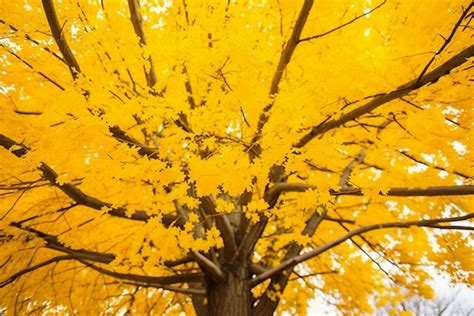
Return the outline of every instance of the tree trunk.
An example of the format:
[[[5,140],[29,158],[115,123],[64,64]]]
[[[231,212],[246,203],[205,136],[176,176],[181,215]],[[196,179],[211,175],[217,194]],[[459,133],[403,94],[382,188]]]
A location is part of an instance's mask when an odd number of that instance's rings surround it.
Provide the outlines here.
[[[242,267],[236,267],[236,271],[228,271],[227,281],[216,283],[209,281],[208,290],[208,304],[209,316],[251,316],[252,312],[252,297],[247,276],[248,270]]]

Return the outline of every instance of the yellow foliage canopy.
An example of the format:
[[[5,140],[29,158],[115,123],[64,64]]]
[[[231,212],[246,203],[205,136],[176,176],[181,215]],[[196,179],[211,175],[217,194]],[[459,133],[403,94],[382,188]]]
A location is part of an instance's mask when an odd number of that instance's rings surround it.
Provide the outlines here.
[[[323,296],[343,313],[366,314],[398,297],[402,300],[410,295],[433,296],[426,266],[448,273],[453,281],[473,284],[472,231],[473,104],[473,6],[471,1],[351,1],[271,0],[249,1],[178,1],[4,0],[0,9],[0,309],[12,314],[58,312],[62,314],[149,314],[270,315],[275,311],[305,315],[310,298]]]

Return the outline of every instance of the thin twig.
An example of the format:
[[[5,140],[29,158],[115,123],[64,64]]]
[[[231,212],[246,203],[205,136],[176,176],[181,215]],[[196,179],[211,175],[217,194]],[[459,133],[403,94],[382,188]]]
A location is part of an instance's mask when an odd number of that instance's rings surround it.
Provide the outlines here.
[[[362,14],[357,16],[349,21],[338,26],[325,32],[319,34],[304,38],[300,39],[299,42],[311,41],[312,40],[317,39],[330,34],[351,24],[361,18],[367,16],[373,12],[378,9],[386,3],[386,0],[384,0],[384,1],[375,7],[367,11]]]

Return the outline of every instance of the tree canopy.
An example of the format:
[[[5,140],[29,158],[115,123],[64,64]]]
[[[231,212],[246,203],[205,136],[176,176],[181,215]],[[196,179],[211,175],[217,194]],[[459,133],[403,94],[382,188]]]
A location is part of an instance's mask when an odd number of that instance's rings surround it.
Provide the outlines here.
[[[473,70],[473,2],[465,0],[440,1],[348,0],[330,1],[258,0],[198,1],[122,0],[2,1],[0,8],[0,307],[8,314],[49,313],[89,315],[102,314],[271,315],[276,311],[304,315],[311,299],[320,295],[344,314],[367,314],[393,300],[403,301],[412,296],[433,297],[427,265],[448,274],[453,282],[473,283],[472,232],[474,186],[472,182]]]

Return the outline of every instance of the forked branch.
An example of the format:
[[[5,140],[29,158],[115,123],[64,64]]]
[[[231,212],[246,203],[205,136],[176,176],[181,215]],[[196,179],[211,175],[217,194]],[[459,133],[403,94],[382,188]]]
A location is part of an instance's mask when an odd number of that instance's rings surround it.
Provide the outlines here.
[[[24,275],[34,271],[51,264],[60,262],[65,260],[69,260],[73,259],[73,257],[69,255],[64,255],[60,256],[57,256],[44,261],[21,270],[15,273],[9,277],[5,280],[0,282],[0,288],[2,288],[12,283]]]
[[[471,1],[471,2],[463,12],[451,31],[449,35],[444,41],[443,45],[438,49],[429,61],[425,66],[419,76],[417,80],[418,83],[423,77],[429,68],[436,58],[438,56],[442,53],[452,40],[453,39],[456,32],[459,28],[460,27],[462,22],[466,17],[469,12],[473,7],[474,5],[474,1]]]
[[[77,76],[81,71],[80,67],[63,33],[63,29],[60,25],[54,5],[53,0],[42,0],[44,9],[51,31],[65,62],[70,68],[73,79],[77,79]],[[148,149],[139,142],[125,133],[119,126],[110,126],[109,130],[115,138],[122,142],[127,142],[127,144],[135,145],[140,148],[139,153],[143,153],[148,156],[156,155],[156,151],[150,150]],[[64,88],[53,81],[52,83],[62,90],[64,90]],[[90,93],[85,90],[85,97]],[[45,77],[49,82],[51,80]],[[40,73],[40,75],[45,76]]]
[[[284,270],[272,276],[270,283],[256,305],[254,311],[255,315],[260,315],[265,310],[270,310],[274,311],[277,307],[279,303],[279,298],[275,298],[269,294],[278,291],[283,293],[290,279],[290,277],[296,265],[293,265],[288,267]],[[321,215],[316,209],[307,221],[301,235],[312,237],[325,217],[328,211],[325,206],[321,206],[322,211]],[[285,262],[299,255],[303,249],[302,245],[296,242],[292,242],[289,246],[283,260]],[[262,271],[259,275],[264,273],[267,271]]]
[[[74,259],[105,264],[109,264],[117,258],[113,253],[106,253],[83,249],[74,249],[70,247],[62,242],[60,242],[56,236],[49,234],[31,227],[23,225],[22,221],[17,222],[11,222],[8,226],[14,227],[30,234],[44,241],[44,246],[49,249],[61,252],[73,257]],[[191,255],[175,260],[170,260],[163,262],[164,266],[171,268],[194,261]]]
[[[23,34],[24,38],[38,46],[43,50],[49,53],[59,60],[64,63],[66,63],[63,57],[52,50],[38,41],[34,39],[28,34]],[[14,26],[13,25],[8,23],[4,20],[0,18],[0,24],[3,24],[8,26],[12,32],[19,32],[19,29]]]
[[[77,74],[81,72],[80,66],[74,56],[71,49],[68,44],[66,38],[63,33],[63,28],[60,24],[55,9],[53,0],[42,0],[43,8],[45,12],[47,19],[49,25],[54,39],[64,59],[69,67],[74,78],[76,78]]]
[[[138,282],[144,285],[156,287],[161,287],[164,285],[189,282],[199,282],[203,281],[204,274],[199,272],[197,273],[193,273],[179,274],[168,276],[159,277],[151,276],[140,275],[128,273],[121,273],[112,271],[83,260],[77,260],[96,271],[108,276],[119,279],[124,280]]]
[[[276,70],[273,77],[270,89],[270,96],[278,93],[280,81],[286,68],[289,63],[298,43],[302,32],[305,25],[314,2],[313,0],[305,0],[295,24],[293,30],[289,39],[281,54],[279,62]]]
[[[165,290],[195,295],[205,295],[205,291],[200,289],[194,289],[188,288],[188,289],[169,286],[169,284],[202,281],[203,275],[202,273],[193,273],[170,276],[162,277],[142,276],[133,274],[117,273],[93,264],[84,260],[75,258],[69,255],[63,255],[54,257],[37,264],[21,270],[0,283],[0,289],[14,282],[22,276],[37,270],[48,265],[62,261],[75,259],[90,268],[102,274],[118,279],[126,281],[125,283],[134,282],[131,284],[147,287],[161,288]]]
[[[224,244],[224,252],[227,258],[231,258],[236,253],[237,247],[235,238],[231,224],[226,216],[216,216],[215,219],[217,227],[221,234]],[[205,196],[200,199],[201,203],[201,206],[207,215],[214,216],[218,214],[215,203],[211,196]]]
[[[58,183],[57,179],[58,175],[50,166],[43,162],[38,168],[41,172],[43,178],[49,181],[52,185],[57,187],[78,204],[97,210],[101,210],[108,209],[107,214],[117,217],[139,221],[147,221],[155,215],[150,215],[143,211],[138,210],[129,216],[126,208],[122,207],[112,207],[112,204],[100,200],[83,192],[76,186],[70,183]],[[8,150],[12,149],[11,152],[18,157],[22,157],[28,153],[29,148],[23,144],[19,143],[0,133],[0,146]],[[163,214],[162,219],[162,223],[167,226],[171,225],[178,219],[175,215]]]
[[[305,0],[288,41],[281,53],[277,68],[273,76],[269,95],[273,96],[278,93],[280,84],[284,71],[289,63],[298,43],[301,34],[305,25],[314,2],[313,0]],[[269,118],[269,112],[272,108],[274,104],[272,100],[263,110],[258,121],[257,130],[252,143],[256,143],[260,139],[262,130]]]
[[[143,28],[143,20],[141,15],[139,11],[139,5],[138,0],[128,0],[128,2],[130,13],[130,17],[134,30],[136,34],[140,40],[140,44],[144,46],[146,45],[146,37]],[[156,84],[157,80],[151,56],[148,56],[149,67],[150,67],[148,71],[144,70],[147,82],[147,84],[151,89]]]
[[[196,251],[193,251],[192,253],[196,261],[201,267],[204,270],[209,273],[209,274],[213,280],[217,282],[221,281],[225,279],[225,276],[222,270],[213,262],[205,256],[200,253]]]
[[[426,85],[434,83],[444,76],[449,74],[454,69],[466,63],[470,58],[474,56],[474,45],[471,45],[452,57],[448,60],[430,72],[426,73],[421,79],[412,80],[400,86],[395,90],[391,92],[379,95],[364,105],[345,114],[338,118],[328,120],[322,124],[319,125],[312,128],[310,132],[302,137],[294,146],[297,148],[301,148],[315,138],[350,121],[358,118],[393,100],[400,98]]]
[[[290,267],[298,264],[315,257],[335,247],[349,239],[355,236],[364,234],[371,231],[389,228],[402,228],[419,227],[438,228],[439,224],[453,222],[466,221],[474,218],[474,213],[470,213],[463,216],[447,218],[425,220],[398,222],[390,222],[371,225],[358,228],[351,231],[337,239],[334,240],[308,252],[293,258],[284,262],[280,265],[266,271],[252,279],[251,283],[252,287],[257,285],[276,274],[280,273]],[[463,226],[463,229],[468,230],[474,230],[474,227]],[[442,228],[449,229],[455,229],[455,226],[452,227],[443,225]]]

